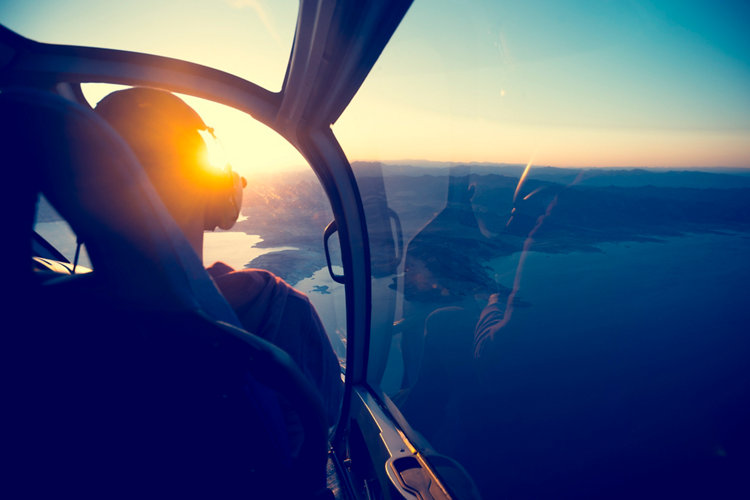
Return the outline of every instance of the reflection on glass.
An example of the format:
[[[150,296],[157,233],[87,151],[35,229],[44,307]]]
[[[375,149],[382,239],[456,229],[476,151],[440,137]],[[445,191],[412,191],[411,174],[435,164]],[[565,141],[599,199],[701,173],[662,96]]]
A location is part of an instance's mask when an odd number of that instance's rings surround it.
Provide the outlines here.
[[[718,173],[530,168],[519,166],[424,168],[381,164],[376,168],[354,162],[356,177],[371,188],[377,170],[381,202],[364,205],[373,242],[373,270],[394,253],[392,243],[382,244],[390,226],[376,212],[394,211],[404,229],[405,254],[395,267],[373,277],[373,307],[371,355],[381,366],[369,372],[369,382],[389,395],[429,449],[448,455],[464,465],[489,499],[498,495],[531,498],[570,494],[595,497],[603,495],[626,496],[642,493],[647,483],[657,491],[727,491],[738,486],[737,468],[746,462],[750,434],[742,423],[750,417],[746,404],[750,377],[744,363],[750,353],[750,341],[745,333],[750,317],[750,303],[744,290],[750,279],[750,196],[750,177]],[[677,471],[690,470],[691,479],[675,485]]]
[[[750,467],[750,373],[748,369],[750,305],[746,290],[750,272],[750,152],[749,47],[741,19],[747,19],[747,6],[736,2],[531,2],[415,2],[356,99],[333,128],[351,158],[381,162],[384,205],[398,215],[406,253],[389,276],[374,275],[371,336],[369,383],[396,402],[423,454],[448,454],[466,467],[486,498],[667,498],[750,497],[744,471]],[[364,204],[371,240],[380,241],[388,229],[379,209]],[[394,254],[388,245],[372,244],[372,267]],[[373,183],[355,161],[357,182]]]
[[[373,72],[334,129],[350,157],[380,161],[384,205],[401,220],[405,254],[388,276],[374,276],[371,336],[369,383],[392,399],[415,434],[409,434],[427,457],[436,452],[451,456],[465,466],[486,498],[696,498],[750,496],[744,473],[750,466],[750,374],[749,301],[746,286],[750,277],[750,180],[748,176],[748,44],[741,22],[748,8],[737,3],[671,2],[537,2],[414,3]],[[379,241],[388,228],[379,212],[364,203],[371,240]],[[388,245],[373,245],[371,265],[394,254]],[[354,161],[358,183],[372,181]]]

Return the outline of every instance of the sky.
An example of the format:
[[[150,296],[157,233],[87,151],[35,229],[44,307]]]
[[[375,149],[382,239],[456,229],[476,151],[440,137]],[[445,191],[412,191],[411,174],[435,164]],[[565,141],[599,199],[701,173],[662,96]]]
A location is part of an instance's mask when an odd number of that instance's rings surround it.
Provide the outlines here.
[[[478,162],[497,162],[563,166],[750,167],[750,37],[743,31],[750,7],[739,1],[587,0],[524,0],[416,0],[359,93],[333,128],[350,160]],[[111,47],[177,57],[228,71],[274,91],[280,90],[292,43],[298,2],[261,0],[215,0],[100,2],[94,0],[15,2],[0,0],[0,23],[38,41]],[[281,168],[305,163],[293,147],[241,113],[194,99],[188,101],[214,127],[236,169]],[[109,89],[89,87],[86,94],[95,102]]]
[[[343,144],[356,143],[358,149],[367,150],[367,135],[380,139],[369,144],[373,155],[389,153],[382,146],[402,151],[403,157],[455,161],[498,161],[566,166],[750,166],[750,38],[744,27],[750,8],[741,2],[677,1],[541,1],[446,1],[437,9],[434,2],[416,1],[342,121],[334,128]],[[393,126],[395,115],[402,126]]]

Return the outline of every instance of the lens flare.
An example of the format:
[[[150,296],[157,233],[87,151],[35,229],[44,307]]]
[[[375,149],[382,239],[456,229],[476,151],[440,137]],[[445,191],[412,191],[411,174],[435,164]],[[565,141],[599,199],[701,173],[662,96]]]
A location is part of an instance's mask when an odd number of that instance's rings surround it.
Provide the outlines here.
[[[545,187],[543,186],[541,186],[537,188],[530,193],[523,197],[524,202],[540,191]]]
[[[513,203],[515,204],[516,200],[521,189],[527,177],[534,160],[535,154],[534,154],[529,161],[526,166],[520,178],[513,196]]]

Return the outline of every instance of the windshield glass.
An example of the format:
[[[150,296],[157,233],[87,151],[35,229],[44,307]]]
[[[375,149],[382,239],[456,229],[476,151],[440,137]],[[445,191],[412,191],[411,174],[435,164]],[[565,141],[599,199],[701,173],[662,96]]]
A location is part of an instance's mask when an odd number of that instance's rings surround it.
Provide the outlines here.
[[[102,2],[87,0],[66,1],[42,0],[33,2],[3,2],[0,6],[0,18],[5,26],[28,38],[41,42],[90,46],[133,51],[166,56],[197,63],[225,71],[249,80],[270,90],[277,91],[282,85],[292,46],[299,2],[291,0],[280,2],[257,0],[223,0],[212,2],[193,0]]]
[[[741,23],[747,8],[734,2],[537,2],[415,2],[365,84],[333,129],[351,161],[363,199],[372,253],[372,317],[368,375],[370,386],[392,400],[413,431],[410,435],[428,457],[435,453],[452,456],[468,470],[486,498],[629,498],[655,495],[720,496],[747,490],[740,472],[748,463],[747,399],[750,389],[747,285],[750,273],[750,44]]]
[[[217,156],[230,165],[231,169],[246,180],[238,219],[230,228],[206,231],[203,235],[202,258],[207,269],[219,261],[234,270],[257,269],[271,272],[302,293],[313,306],[341,367],[346,363],[346,315],[344,287],[329,276],[322,242],[323,230],[333,218],[331,208],[320,184],[305,160],[293,146],[275,132],[246,114],[230,107],[203,99],[177,94],[196,111],[211,130],[207,145],[219,149]],[[104,84],[84,84],[82,89],[90,105],[94,106],[109,94],[129,87]],[[260,302],[270,297],[257,297]]]
[[[78,240],[76,235],[64,219],[54,209],[49,203],[44,196],[40,196],[38,202],[36,215],[34,225],[34,231],[47,243],[59,253],[56,257],[64,256],[63,262],[75,263],[77,270],[81,269],[78,265],[91,269],[91,263],[84,244]],[[80,248],[77,244],[81,243]]]

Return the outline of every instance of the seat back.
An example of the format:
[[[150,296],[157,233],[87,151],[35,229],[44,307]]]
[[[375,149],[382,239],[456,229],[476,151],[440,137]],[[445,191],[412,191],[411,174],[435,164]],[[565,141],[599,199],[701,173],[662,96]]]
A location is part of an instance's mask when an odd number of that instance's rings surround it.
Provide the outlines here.
[[[0,98],[3,120],[8,126],[0,140],[8,169],[24,169],[27,176],[33,177],[34,189],[44,195],[86,244],[91,260],[100,275],[117,282],[119,295],[141,304],[157,304],[161,307],[201,309],[212,317],[237,325],[239,321],[203,269],[202,264],[167,211],[131,150],[110,126],[89,109],[47,92],[24,89],[4,89]]]

